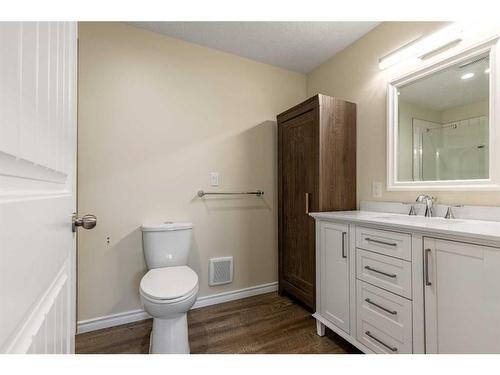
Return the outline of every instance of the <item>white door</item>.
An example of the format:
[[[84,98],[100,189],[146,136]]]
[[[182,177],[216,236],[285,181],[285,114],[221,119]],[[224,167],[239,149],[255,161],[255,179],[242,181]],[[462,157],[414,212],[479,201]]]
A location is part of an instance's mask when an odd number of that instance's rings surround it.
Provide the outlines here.
[[[320,231],[320,245],[319,268],[321,273],[320,288],[320,297],[319,310],[321,315],[349,334],[349,271],[348,226],[326,222],[321,222]]]
[[[75,287],[76,239],[72,229],[72,214],[76,208],[76,153],[77,25],[72,22],[39,23],[31,22],[0,22],[0,320],[0,353],[74,353],[76,291]]]
[[[425,321],[426,353],[500,353],[500,249],[457,242],[431,239],[425,239],[424,245]]]

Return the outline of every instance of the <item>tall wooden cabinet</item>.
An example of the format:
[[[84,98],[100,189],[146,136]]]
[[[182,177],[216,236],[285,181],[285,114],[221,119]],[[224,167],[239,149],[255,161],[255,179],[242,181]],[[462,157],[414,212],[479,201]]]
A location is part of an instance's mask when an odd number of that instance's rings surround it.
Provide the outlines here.
[[[311,212],[347,210],[356,209],[356,104],[339,99],[319,94],[282,113],[277,116],[278,130],[278,169],[279,243],[279,294],[286,293],[295,297],[311,308],[315,309],[315,220],[307,214]]]

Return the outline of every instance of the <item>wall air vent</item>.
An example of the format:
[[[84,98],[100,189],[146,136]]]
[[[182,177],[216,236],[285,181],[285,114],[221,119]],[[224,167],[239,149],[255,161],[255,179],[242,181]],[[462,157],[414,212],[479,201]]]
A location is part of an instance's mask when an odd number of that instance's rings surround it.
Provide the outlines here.
[[[230,283],[233,281],[233,257],[222,257],[218,258],[211,258],[209,261],[209,285],[212,286]]]

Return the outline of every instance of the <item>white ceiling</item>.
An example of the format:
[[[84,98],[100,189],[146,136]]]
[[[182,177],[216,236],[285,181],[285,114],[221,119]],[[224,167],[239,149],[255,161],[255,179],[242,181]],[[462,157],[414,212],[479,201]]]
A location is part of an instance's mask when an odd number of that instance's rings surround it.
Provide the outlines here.
[[[365,34],[379,24],[378,22],[129,22],[133,25],[173,37],[262,62],[302,73],[308,73]]]
[[[485,74],[485,69],[489,67],[489,59],[484,59],[471,64],[466,63],[461,63],[436,73],[424,79],[419,80],[401,88],[399,98],[403,101],[417,105],[421,107],[440,112],[448,109],[486,100],[489,98],[489,74]],[[460,78],[467,73],[474,73],[474,77],[464,80]],[[476,61],[476,58],[471,61]]]

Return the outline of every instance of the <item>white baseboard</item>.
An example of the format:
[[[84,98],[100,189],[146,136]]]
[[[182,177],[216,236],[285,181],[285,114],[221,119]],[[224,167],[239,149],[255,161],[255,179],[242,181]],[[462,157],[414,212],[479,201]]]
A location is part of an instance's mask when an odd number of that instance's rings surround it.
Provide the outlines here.
[[[222,303],[240,299],[262,294],[274,292],[278,290],[278,285],[277,281],[272,283],[264,284],[260,285],[237,290],[225,292],[208,296],[198,297],[192,309],[195,309],[203,307]]]
[[[77,324],[77,334],[83,333],[111,327],[151,318],[144,310],[139,309],[121,313],[80,321]],[[192,308],[194,309],[222,303],[249,297],[262,294],[274,292],[278,290],[278,282],[273,282],[271,283],[220,293],[207,296],[199,297]]]
[[[97,330],[130,323],[142,320],[148,319],[151,317],[143,309],[139,309],[121,313],[104,316],[87,320],[79,321],[77,323],[77,334],[84,333]]]

